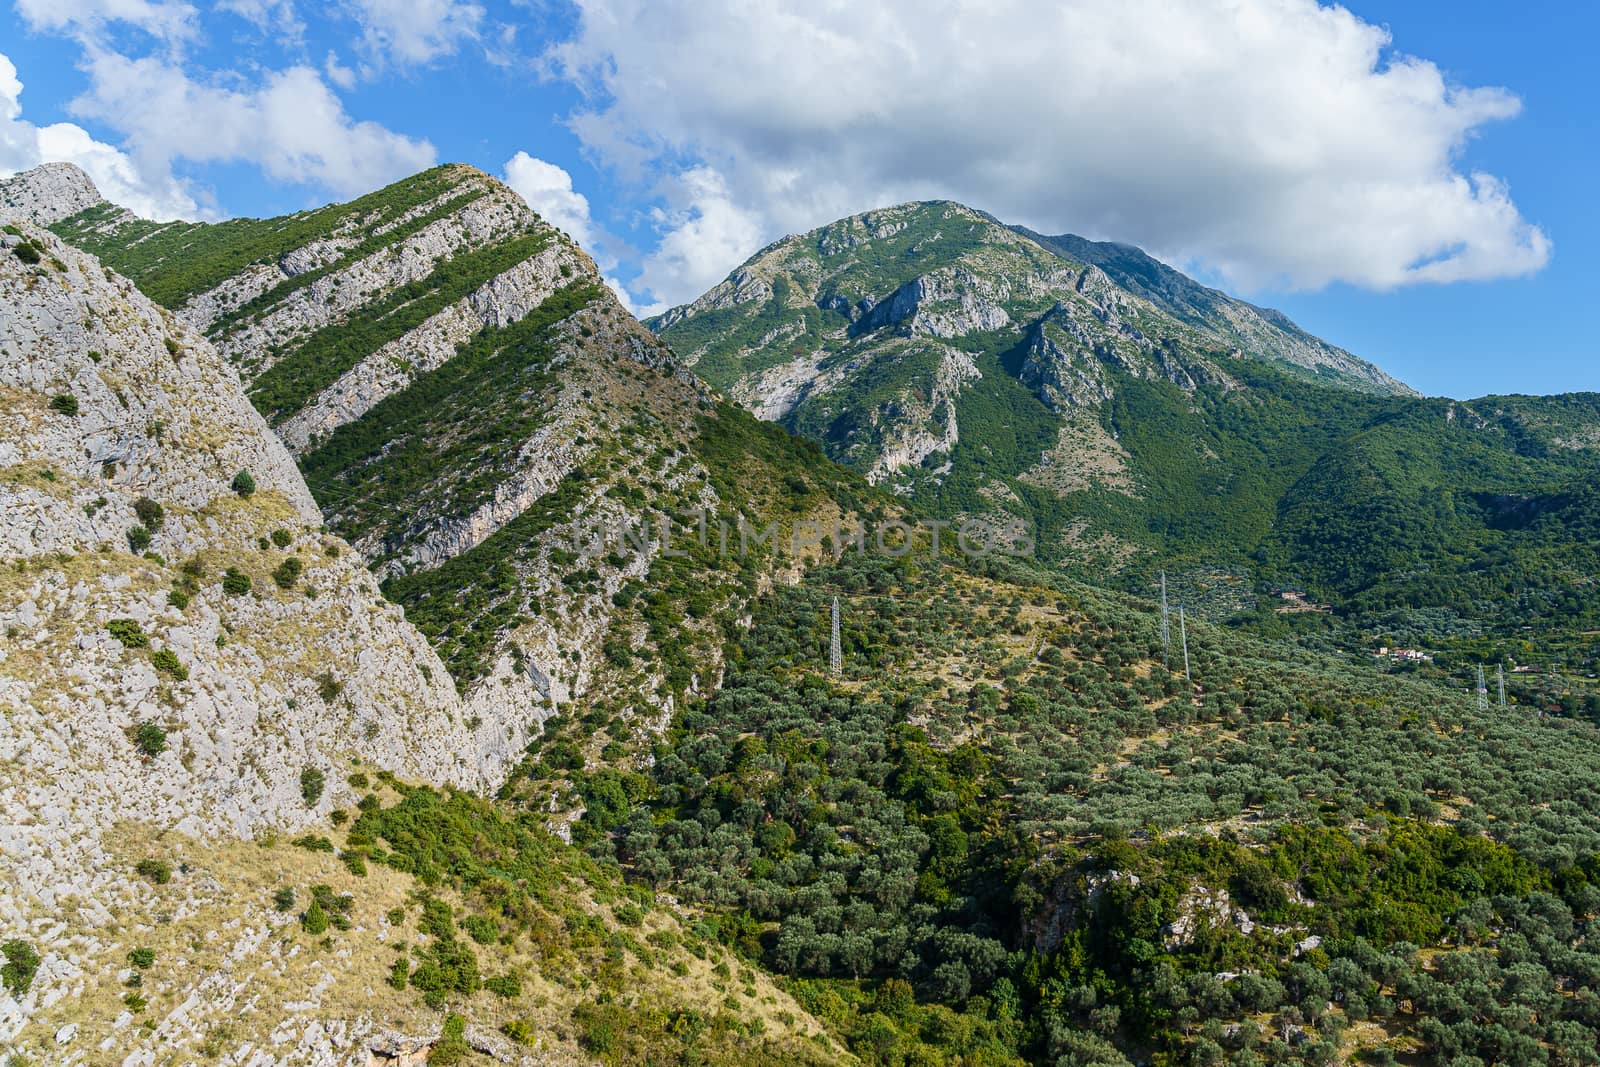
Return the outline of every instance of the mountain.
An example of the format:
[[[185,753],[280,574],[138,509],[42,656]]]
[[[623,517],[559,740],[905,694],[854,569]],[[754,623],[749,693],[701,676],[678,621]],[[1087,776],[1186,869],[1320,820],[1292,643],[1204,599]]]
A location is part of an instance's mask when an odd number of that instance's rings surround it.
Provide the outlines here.
[[[766,546],[733,567],[702,543],[691,560],[661,549],[665,525],[765,523],[835,515],[865,497],[867,487],[834,467],[816,467],[814,452],[720,399],[621,307],[589,256],[496,180],[467,166],[449,165],[428,171],[349,202],[273,219],[237,219],[217,224],[148,222],[102,200],[84,208],[77,190],[60,204],[49,199],[62,183],[54,170],[27,202],[46,204],[53,231],[131,278],[147,295],[204,335],[239,372],[250,399],[293,453],[331,529],[351,542],[437,650],[477,717],[538,723],[562,706],[594,698],[609,709],[591,749],[632,737],[632,752],[684,695],[716,684],[726,624],[742,615],[749,596],[788,563]]]
[[[1490,398],[1464,402],[1422,399],[1373,366],[1308,335],[1281,316],[1204,287],[1130,247],[1022,232],[955,203],[907,204],[855,216],[764,248],[701,298],[650,323],[701,374],[759,415],[820,443],[830,455],[941,519],[1000,514],[1030,523],[1041,557],[1081,577],[1144,593],[1165,570],[1189,605],[1219,617],[1248,615],[1256,625],[1352,646],[1412,641],[1465,654],[1531,657],[1514,647],[1527,626],[1561,649],[1540,662],[1580,674],[1597,652],[1584,634],[1600,627],[1588,590],[1600,558],[1576,528],[1541,517],[1587,494],[1600,424],[1600,397]],[[1283,618],[1278,591],[1303,592],[1337,613]]]
[[[149,223],[86,196],[71,174],[36,171],[4,192],[54,230],[23,220],[0,239],[0,490],[5,496],[0,777],[8,864],[1,876],[0,1048],[29,1062],[973,1064],[1594,1062],[1596,1042],[1600,731],[1579,716],[1543,715],[1514,681],[1506,707],[1482,707],[1448,658],[1406,677],[1313,645],[1322,612],[1268,613],[1253,628],[1307,626],[1294,643],[1205,621],[1233,595],[1240,567],[1306,571],[1353,616],[1408,599],[1403,624],[1493,634],[1426,604],[1465,605],[1458,582],[1521,621],[1588,611],[1572,581],[1589,566],[1600,398],[1504,398],[1461,404],[1324,384],[1027,237],[950,204],[842,224],[815,254],[844,257],[825,285],[809,253],[730,281],[725,305],[661,324],[699,366],[799,378],[785,417],[910,499],[896,499],[721,398],[611,301],[587,257],[484,174],[451,166],[315,213],[211,225]],[[698,534],[696,512],[761,528],[1006,513],[1037,523],[1039,557],[971,556],[926,528],[898,552],[832,529],[802,546]],[[1168,560],[1185,616],[1117,590]],[[659,536],[573,537],[648,519]],[[129,270],[139,286],[64,242],[63,234]]]
[[[1306,332],[1280,312],[1256,306],[1199,283],[1135,247],[1111,242],[1095,242],[1070,234],[1045,236],[1019,226],[1013,229],[1067,259],[1102,269],[1118,286],[1153,303],[1168,314],[1231,343],[1241,351],[1313,375],[1314,379],[1382,394],[1407,394],[1413,392],[1373,365]]]
[[[4,804],[0,882],[0,1054],[9,1063],[205,1062],[368,1065],[485,1057],[475,1062],[571,1063],[648,1048],[674,1062],[834,1063],[844,1055],[815,1022],[763,974],[727,984],[728,952],[547,831],[547,811],[487,803],[518,769],[542,712],[475,692],[462,696],[425,636],[383,596],[363,557],[326,525],[290,454],[251,405],[236,371],[201,333],[101,263],[18,215],[0,233],[0,802]]]

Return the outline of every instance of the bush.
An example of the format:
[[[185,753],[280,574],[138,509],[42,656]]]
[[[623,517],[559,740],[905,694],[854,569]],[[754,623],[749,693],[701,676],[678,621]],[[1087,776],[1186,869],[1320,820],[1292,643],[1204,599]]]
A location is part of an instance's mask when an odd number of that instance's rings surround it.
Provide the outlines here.
[[[140,554],[147,550],[151,542],[151,532],[143,526],[134,526],[127,531],[127,541],[132,552]]]
[[[286,548],[292,543],[292,536],[287,530],[279,528],[272,531],[270,535],[271,542],[279,548]]]
[[[106,628],[110,635],[128,648],[141,648],[149,646],[149,639],[137,621],[129,618],[119,618],[108,621]]]
[[[37,265],[41,260],[41,254],[38,248],[28,241],[24,241],[15,247],[14,254],[22,262],[29,265]]]
[[[302,797],[308,807],[314,807],[323,795],[325,784],[325,773],[316,767],[308,766],[303,769],[300,778],[300,788]]]
[[[325,672],[318,676],[318,694],[323,701],[330,704],[339,697],[342,691],[342,684],[333,677],[331,673]]]
[[[284,589],[292,589],[303,572],[303,562],[296,557],[288,557],[272,573],[272,577],[278,586]]]
[[[167,734],[161,726],[152,722],[143,722],[136,728],[134,736],[134,743],[141,753],[147,757],[154,758],[164,752],[167,746]]]
[[[256,490],[256,482],[248,470],[240,470],[235,476],[231,484],[233,491],[242,497],[249,498]]]
[[[399,958],[392,964],[387,981],[392,988],[403,991],[407,987],[409,980],[409,967],[407,961],[403,958]]]
[[[435,1044],[428,1061],[431,1067],[438,1065],[448,1066],[461,1063],[471,1050],[464,1038],[465,1021],[461,1015],[451,1014],[446,1019],[443,1025],[439,1041]]]
[[[135,513],[143,526],[152,531],[160,528],[164,519],[164,510],[161,504],[147,496],[141,496],[134,504]]]
[[[520,976],[512,974],[488,978],[483,982],[484,988],[505,999],[512,999],[521,995],[522,985]]]
[[[328,930],[330,923],[328,916],[317,900],[313,898],[312,903],[301,917],[301,925],[307,933],[315,936],[323,934]]]
[[[28,992],[41,961],[40,956],[31,944],[20,939],[11,939],[0,945],[0,952],[6,961],[0,968],[0,984],[19,999]]]
[[[228,595],[237,596],[248,594],[251,590],[252,584],[250,577],[232,566],[225,571],[222,584],[223,592]]]
[[[145,970],[152,966],[155,960],[154,950],[147,947],[140,947],[130,951],[127,958],[131,966],[139,970]]]
[[[69,416],[76,416],[79,412],[79,402],[76,397],[70,394],[60,394],[52,397],[49,403],[50,408],[57,413]]]
[[[152,858],[147,858],[138,862],[134,869],[136,874],[149,880],[155,885],[165,885],[171,881],[172,873],[172,867],[168,862]]]
[[[152,653],[151,660],[152,664],[156,669],[168,674],[178,681],[184,681],[188,679],[189,673],[179,660],[175,652],[169,648],[165,648]]]
[[[273,903],[276,910],[281,913],[286,913],[292,910],[295,904],[296,898],[295,890],[291,887],[283,887],[274,892]]]

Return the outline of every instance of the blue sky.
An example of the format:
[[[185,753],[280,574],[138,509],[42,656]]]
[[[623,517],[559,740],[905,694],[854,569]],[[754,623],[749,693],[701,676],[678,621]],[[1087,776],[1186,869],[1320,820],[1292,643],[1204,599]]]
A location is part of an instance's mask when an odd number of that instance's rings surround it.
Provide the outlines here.
[[[1584,52],[1600,21],[1586,6],[1548,2],[1510,10],[1481,0],[1320,7],[1311,0],[882,0],[874,5],[828,0],[348,0],[335,6],[284,0],[19,0],[0,14],[0,173],[59,157],[84,164],[109,196],[156,215],[273,214],[347,197],[437,161],[463,160],[508,180],[540,210],[584,241],[637,309],[651,310],[694,297],[770,239],[904,198],[952,197],[1037,229],[1134,242],[1211,282],[1274,307],[1431,394],[1600,390],[1600,350],[1578,310],[1590,303],[1598,225],[1590,191],[1600,131]]]

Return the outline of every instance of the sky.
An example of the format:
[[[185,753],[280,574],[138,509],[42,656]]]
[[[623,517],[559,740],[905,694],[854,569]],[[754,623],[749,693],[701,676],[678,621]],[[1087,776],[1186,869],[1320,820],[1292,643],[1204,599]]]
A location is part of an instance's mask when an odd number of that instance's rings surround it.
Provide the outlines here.
[[[58,159],[83,165],[107,197],[157,219],[277,214],[354,196],[438,162],[465,161],[501,178],[592,252],[630,307],[647,314],[693,299],[770,241],[855,213],[910,199],[952,198],[1032,229],[1134,243],[1195,276],[1290,316],[1430,395],[1600,390],[1600,344],[1580,309],[1593,303],[1600,229],[1592,188],[1600,153],[1600,112],[1586,52],[1600,22],[1590,4],[1435,0],[1329,6],[1310,0],[337,0],[221,0],[0,0],[0,175]]]

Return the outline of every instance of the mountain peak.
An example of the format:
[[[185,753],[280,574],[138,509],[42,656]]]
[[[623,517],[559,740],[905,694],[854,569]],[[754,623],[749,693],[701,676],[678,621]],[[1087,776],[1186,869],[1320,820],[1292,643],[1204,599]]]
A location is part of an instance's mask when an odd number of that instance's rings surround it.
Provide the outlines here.
[[[49,225],[103,202],[100,192],[88,174],[75,164],[68,162],[53,162],[43,164],[0,181],[0,214],[11,215],[39,225]]]

